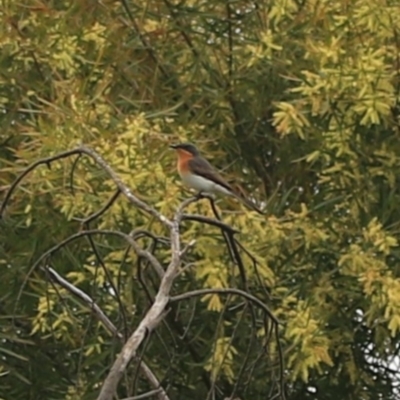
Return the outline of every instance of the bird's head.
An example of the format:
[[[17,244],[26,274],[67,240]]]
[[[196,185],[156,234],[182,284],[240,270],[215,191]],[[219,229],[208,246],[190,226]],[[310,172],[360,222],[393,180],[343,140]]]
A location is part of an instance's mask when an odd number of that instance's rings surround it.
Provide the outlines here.
[[[182,143],[180,144],[170,145],[170,149],[171,148],[178,151],[182,151],[190,154],[194,156],[198,156],[200,154],[196,147],[193,145],[189,143]]]

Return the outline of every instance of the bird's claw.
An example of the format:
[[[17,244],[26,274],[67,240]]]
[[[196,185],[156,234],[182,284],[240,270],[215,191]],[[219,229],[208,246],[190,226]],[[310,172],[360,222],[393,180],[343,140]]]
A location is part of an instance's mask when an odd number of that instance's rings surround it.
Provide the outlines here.
[[[205,198],[205,197],[202,192],[198,192],[196,196],[195,196],[197,200],[201,200],[201,199]]]

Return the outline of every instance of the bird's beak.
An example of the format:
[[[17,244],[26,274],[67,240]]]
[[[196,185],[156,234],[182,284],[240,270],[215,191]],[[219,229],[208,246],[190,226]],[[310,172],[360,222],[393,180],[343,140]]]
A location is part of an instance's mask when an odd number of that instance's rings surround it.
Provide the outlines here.
[[[173,149],[177,149],[178,145],[170,145],[169,147]]]

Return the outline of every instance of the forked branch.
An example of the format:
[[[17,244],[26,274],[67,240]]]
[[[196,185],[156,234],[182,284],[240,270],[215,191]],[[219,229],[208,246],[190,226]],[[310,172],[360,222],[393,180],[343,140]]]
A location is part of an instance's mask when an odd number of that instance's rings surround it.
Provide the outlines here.
[[[83,230],[68,237],[48,250],[31,266],[24,284],[19,293],[19,298],[30,275],[40,267],[46,272],[52,282],[62,286],[75,296],[81,299],[92,310],[108,331],[124,342],[125,338],[117,329],[99,306],[84,292],[67,281],[52,268],[48,266],[49,260],[60,250],[74,241],[87,237],[91,240],[94,235],[115,236],[122,238],[126,243],[128,248],[132,249],[140,259],[144,259],[153,268],[158,278],[153,301],[146,313],[122,347],[102,385],[97,400],[113,400],[119,383],[131,360],[135,360],[155,390],[132,398],[144,398],[152,395],[163,400],[168,400],[168,395],[146,364],[137,356],[139,348],[165,317],[173,303],[182,302],[194,297],[212,294],[239,296],[247,301],[252,314],[254,331],[255,326],[253,307],[263,311],[265,317],[275,328],[280,369],[280,397],[284,400],[283,357],[278,336],[278,320],[265,303],[248,292],[246,283],[243,290],[232,288],[215,288],[195,290],[171,297],[172,287],[180,275],[182,259],[196,242],[193,238],[185,248],[181,249],[180,228],[183,221],[191,221],[219,228],[224,236],[232,261],[239,267],[245,284],[244,265],[235,236],[239,232],[222,221],[212,202],[215,218],[209,218],[201,215],[185,214],[184,210],[190,204],[198,200],[196,197],[185,200],[178,208],[173,218],[169,219],[150,205],[139,199],[122,181],[118,175],[104,159],[95,151],[85,146],[81,146],[75,149],[42,159],[28,166],[10,186],[0,207],[0,218],[2,218],[5,210],[14,192],[25,177],[36,168],[42,165],[50,166],[52,162],[74,156],[87,156],[106,172],[116,186],[116,191],[103,207],[86,218],[80,219]],[[121,194],[125,196],[133,206],[143,211],[160,222],[169,233],[169,238],[162,240],[164,246],[169,246],[171,254],[169,264],[165,267],[158,258],[154,250],[145,249],[137,240],[141,237],[160,239],[148,231],[138,230],[129,234],[121,231],[90,229],[89,224],[108,210]]]

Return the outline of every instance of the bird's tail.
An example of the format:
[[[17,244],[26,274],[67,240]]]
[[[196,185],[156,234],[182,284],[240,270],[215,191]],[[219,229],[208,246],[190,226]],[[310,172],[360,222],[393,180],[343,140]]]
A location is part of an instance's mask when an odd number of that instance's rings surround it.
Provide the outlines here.
[[[244,204],[244,205],[262,215],[266,214],[258,208],[252,201],[248,199],[243,197],[236,194],[235,193],[235,197]]]
[[[262,215],[266,214],[262,211],[251,201],[242,193],[242,190],[238,190],[237,188],[231,188],[233,189],[232,192],[231,192],[234,197],[246,206],[256,212]]]

